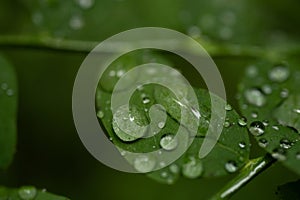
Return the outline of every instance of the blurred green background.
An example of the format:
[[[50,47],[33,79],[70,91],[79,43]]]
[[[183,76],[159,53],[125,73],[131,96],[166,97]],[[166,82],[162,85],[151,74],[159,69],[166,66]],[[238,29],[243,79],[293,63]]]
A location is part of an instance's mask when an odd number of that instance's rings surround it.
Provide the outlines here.
[[[81,143],[73,124],[71,104],[72,89],[76,74],[86,54],[58,51],[24,48],[5,47],[1,46],[0,52],[8,58],[14,65],[17,73],[19,90],[18,135],[18,141],[17,152],[12,166],[6,171],[0,171],[0,184],[14,187],[30,184],[77,200],[88,199],[152,199],[205,199],[217,191],[229,180],[234,176],[212,179],[188,180],[183,178],[174,185],[163,185],[152,180],[143,175],[129,174],[116,171],[101,164],[90,155]],[[101,42],[108,37],[125,30],[138,27],[151,26],[171,28],[201,39],[219,44],[229,44],[259,46],[282,46],[300,42],[300,2],[296,0],[277,1],[265,0],[243,0],[239,1],[229,0],[207,0],[201,1],[181,0],[41,0],[1,0],[0,5],[0,35],[18,35],[33,36],[38,38],[49,37],[64,39],[89,40]],[[232,199],[274,199],[277,186],[286,182],[300,178],[277,163],[270,169],[259,176],[235,195]],[[252,59],[240,57],[235,58],[218,56],[214,60],[222,73],[226,86],[229,102],[237,108],[235,96],[238,80],[247,64],[251,63]]]

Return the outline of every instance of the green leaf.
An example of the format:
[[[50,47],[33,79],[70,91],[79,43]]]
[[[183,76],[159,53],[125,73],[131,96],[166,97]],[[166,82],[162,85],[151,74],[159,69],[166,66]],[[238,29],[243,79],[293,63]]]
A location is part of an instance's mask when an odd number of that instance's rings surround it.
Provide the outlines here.
[[[4,169],[12,162],[15,151],[16,145],[16,125],[17,103],[17,89],[16,76],[12,65],[1,56],[0,57],[0,105],[1,109],[0,114],[0,168]]]
[[[115,83],[114,81],[110,81],[105,75],[110,73],[104,73],[99,82],[96,97],[96,105],[97,115],[102,126],[106,129],[108,137],[120,150],[121,155],[127,151],[132,152],[150,152],[161,149],[164,145],[162,139],[167,136],[171,138],[175,136],[180,125],[183,125],[185,134],[178,142],[188,143],[191,124],[195,116],[199,112],[199,125],[196,137],[191,145],[185,153],[177,160],[174,163],[159,170],[148,174],[152,178],[160,182],[169,184],[173,183],[180,177],[181,173],[188,178],[211,177],[216,177],[226,175],[237,171],[248,161],[250,148],[249,140],[246,127],[239,125],[238,123],[240,116],[228,105],[225,123],[217,126],[224,126],[221,136],[212,151],[204,158],[200,160],[198,155],[206,134],[211,116],[211,105],[209,92],[202,89],[194,89],[199,105],[199,111],[180,106],[186,102],[178,102],[173,93],[163,86],[152,84],[145,85],[141,88],[137,88],[131,97],[129,104],[129,113],[117,113],[117,117],[126,120],[132,117],[135,123],[142,125],[146,125],[150,123],[150,118],[152,123],[159,125],[160,122],[164,121],[164,112],[160,109],[154,110],[162,114],[157,118],[151,118],[149,113],[150,108],[156,104],[162,105],[167,112],[166,121],[159,129],[151,127],[146,131],[151,137],[144,138],[134,137],[122,131],[114,124],[113,115],[111,109],[111,93],[107,92],[101,87],[102,79],[104,79],[108,82]],[[180,114],[182,108],[188,115],[190,120],[182,121]],[[185,93],[179,82],[175,83],[181,92]],[[220,103],[225,103],[221,98],[216,97],[214,100]],[[123,130],[132,127],[124,122]],[[115,68],[113,63],[107,70],[109,71]],[[115,92],[122,93],[127,93],[125,87],[124,90]],[[163,167],[165,163],[161,162],[156,164]],[[214,141],[216,138],[205,138]],[[131,134],[136,130],[129,130]],[[172,144],[166,148],[172,148]],[[186,94],[188,99],[189,94]]]
[[[248,126],[250,131],[254,136],[260,146],[273,155],[273,157],[283,162],[283,164],[296,172],[300,174],[299,167],[300,162],[296,155],[300,150],[299,142],[300,138],[299,131],[299,119],[300,115],[296,112],[299,105],[299,90],[296,88],[299,86],[300,82],[299,76],[300,72],[297,68],[297,64],[293,61],[289,63],[283,62],[274,63],[266,61],[261,61],[248,67],[245,75],[239,86],[239,102],[242,114],[248,118]]]
[[[45,191],[46,190],[39,190],[32,186],[24,186],[20,188],[16,189],[0,186],[0,200],[4,200],[8,199],[13,200],[68,200],[68,198],[55,195]]]
[[[295,200],[300,199],[300,195],[299,191],[300,185],[300,180],[297,181],[288,183],[287,183],[278,187],[276,193],[279,200]]]

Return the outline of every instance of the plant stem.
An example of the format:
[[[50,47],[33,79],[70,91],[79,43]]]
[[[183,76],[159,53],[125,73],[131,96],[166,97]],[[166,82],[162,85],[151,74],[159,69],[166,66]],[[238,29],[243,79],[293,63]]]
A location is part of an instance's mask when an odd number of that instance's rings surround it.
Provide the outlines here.
[[[267,154],[263,157],[261,157],[250,160],[249,161],[239,173],[235,178],[225,185],[225,187],[223,188],[216,194],[210,199],[212,200],[223,200],[228,199],[234,194],[251,180],[259,174],[268,168],[276,161],[271,155]]]
[[[99,41],[94,41],[74,40],[54,38],[46,36],[5,35],[7,36],[2,35],[0,38],[0,47],[28,48],[35,49],[51,50],[69,52],[73,52],[88,53],[101,42]],[[204,47],[209,54],[214,57],[222,57],[226,56],[235,57],[248,57],[252,58],[267,57],[275,57],[282,54],[287,55],[300,55],[300,45],[287,46],[277,47],[273,47],[265,48],[257,46],[246,45],[218,44],[205,41],[200,41],[200,39],[197,39]],[[131,44],[124,42],[118,42],[120,43],[113,44],[112,48],[107,49],[107,52],[117,51],[119,46],[119,48]]]

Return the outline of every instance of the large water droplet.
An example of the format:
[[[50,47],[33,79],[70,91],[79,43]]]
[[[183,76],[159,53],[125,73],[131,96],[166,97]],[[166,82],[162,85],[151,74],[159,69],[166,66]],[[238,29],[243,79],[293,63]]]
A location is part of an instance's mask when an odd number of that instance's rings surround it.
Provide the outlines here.
[[[175,136],[168,134],[170,135],[166,135],[162,137],[160,141],[160,145],[163,149],[167,150],[171,151],[169,150],[174,150],[178,145],[178,141],[177,137],[173,137]]]
[[[238,168],[237,167],[236,162],[232,161],[228,161],[225,165],[225,168],[227,172],[232,173],[236,172]]]
[[[155,167],[156,165],[156,159],[154,157],[145,155],[139,155],[134,161],[134,167],[138,172],[145,173],[151,172]]]
[[[259,121],[254,121],[256,122],[252,122],[250,125],[249,131],[255,136],[259,136],[263,134],[264,134],[265,130],[265,127],[263,123]]]
[[[255,106],[259,106],[258,107],[264,106],[266,102],[266,98],[263,93],[259,90],[255,88],[251,88],[253,89],[249,89],[245,91],[244,95],[246,99],[248,102],[249,103]]]
[[[238,119],[238,124],[243,127],[247,125],[247,119],[244,117],[242,117]]]
[[[287,80],[290,74],[289,69],[287,67],[283,66],[277,66],[273,68],[269,73],[269,78],[271,81],[278,82],[283,82]]]
[[[268,146],[268,141],[266,139],[262,138],[260,140],[259,138],[258,144],[260,147],[265,148]]]
[[[192,179],[197,178],[201,176],[203,172],[203,165],[201,161],[193,157],[190,157],[188,162],[183,165],[182,168],[182,172],[185,177],[190,178]]]
[[[23,186],[25,187],[21,187],[18,191],[18,194],[21,199],[24,200],[32,200],[36,197],[37,193],[37,189],[35,187],[31,186]]]
[[[224,123],[224,127],[227,128],[231,126],[231,123],[229,121],[225,121]]]

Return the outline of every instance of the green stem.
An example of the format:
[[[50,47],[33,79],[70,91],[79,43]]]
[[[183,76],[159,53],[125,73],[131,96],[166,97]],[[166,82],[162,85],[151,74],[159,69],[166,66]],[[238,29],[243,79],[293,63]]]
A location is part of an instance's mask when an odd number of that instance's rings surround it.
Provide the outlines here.
[[[212,200],[223,200],[228,199],[234,194],[251,180],[259,174],[268,168],[276,161],[270,154],[264,155],[266,156],[250,160],[249,161],[239,173],[235,178],[225,185],[225,187],[223,188],[216,194],[210,199]]]
[[[5,35],[7,36],[2,35],[0,38],[0,47],[29,48],[35,49],[52,50],[58,51],[73,52],[88,53],[101,42],[99,41],[92,41],[74,40],[54,38],[43,36]],[[279,55],[300,55],[300,45],[287,46],[266,48],[255,46],[248,45],[244,46],[242,45],[222,44],[210,43],[203,41],[197,40],[201,43],[211,56],[216,57],[230,56],[233,57],[248,57],[252,58],[267,57],[276,57]],[[130,44],[123,42],[118,42],[120,43],[112,44],[111,48],[107,49],[107,52],[117,51],[119,47],[123,47]]]

